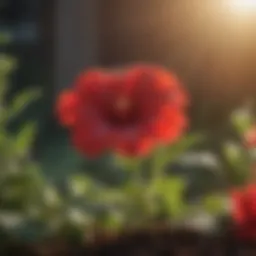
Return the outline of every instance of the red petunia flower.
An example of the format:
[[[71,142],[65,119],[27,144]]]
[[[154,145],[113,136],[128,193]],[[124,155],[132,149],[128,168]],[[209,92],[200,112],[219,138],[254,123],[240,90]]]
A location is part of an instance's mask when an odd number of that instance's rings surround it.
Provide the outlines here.
[[[148,65],[139,65],[123,71],[92,70],[86,73],[82,73],[76,80],[71,91],[61,94],[57,103],[57,112],[61,124],[69,127],[73,143],[77,150],[89,156],[97,156],[103,152],[109,150],[113,150],[128,156],[137,156],[147,154],[157,143],[171,143],[180,137],[187,125],[187,119],[185,113],[185,109],[188,103],[187,95],[174,75],[159,67]]]
[[[249,240],[256,240],[256,184],[252,184],[242,190],[236,190],[232,192],[233,210],[233,218],[237,232],[237,236],[242,239]]]

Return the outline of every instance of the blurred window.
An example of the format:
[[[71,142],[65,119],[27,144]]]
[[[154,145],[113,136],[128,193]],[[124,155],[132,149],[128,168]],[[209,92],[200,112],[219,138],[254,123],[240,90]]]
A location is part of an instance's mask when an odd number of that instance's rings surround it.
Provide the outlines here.
[[[12,42],[19,43],[35,43],[38,39],[38,15],[40,0],[2,0],[0,4],[0,32],[6,35],[11,38]]]

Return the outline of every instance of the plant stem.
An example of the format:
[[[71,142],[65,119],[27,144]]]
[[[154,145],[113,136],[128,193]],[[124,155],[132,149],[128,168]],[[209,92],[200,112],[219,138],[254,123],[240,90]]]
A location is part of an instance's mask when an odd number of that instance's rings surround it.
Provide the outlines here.
[[[147,202],[148,208],[147,206],[147,211],[150,217],[155,217],[158,215],[159,209],[159,201],[157,197],[158,197],[159,189],[159,184],[161,187],[161,184],[164,179],[164,164],[162,161],[162,156],[163,152],[162,148],[157,148],[151,157],[150,162],[151,166],[150,167],[151,171],[151,175],[149,179],[149,183],[148,185],[149,189],[147,191],[146,200],[147,198]]]
[[[136,159],[134,164],[132,172],[133,172],[132,182],[136,185],[140,184],[140,183],[142,180],[142,176],[143,164],[142,160],[138,159]]]
[[[163,153],[162,148],[158,148],[155,152],[153,156],[152,157],[152,164],[151,168],[152,172],[151,181],[153,185],[162,180],[164,175],[164,171],[163,164],[161,161],[161,154]]]

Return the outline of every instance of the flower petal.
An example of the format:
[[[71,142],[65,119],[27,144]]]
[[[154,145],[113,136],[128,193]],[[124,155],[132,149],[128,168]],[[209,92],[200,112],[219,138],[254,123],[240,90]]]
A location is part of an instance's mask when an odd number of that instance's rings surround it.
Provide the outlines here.
[[[76,120],[76,110],[78,98],[75,92],[71,90],[65,90],[65,91],[61,93],[57,101],[56,108],[56,112],[59,120],[61,124],[65,126],[70,127],[74,125]]]

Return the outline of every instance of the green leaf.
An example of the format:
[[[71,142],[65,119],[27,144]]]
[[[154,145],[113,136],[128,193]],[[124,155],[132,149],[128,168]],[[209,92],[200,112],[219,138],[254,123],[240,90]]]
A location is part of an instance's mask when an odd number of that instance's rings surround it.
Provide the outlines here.
[[[2,32],[0,34],[0,45],[4,45],[8,44],[12,41],[12,37],[10,33],[6,33]]]
[[[243,153],[242,149],[239,145],[232,142],[229,142],[224,145],[224,154],[229,162],[234,165],[235,164],[243,157]]]
[[[43,186],[46,182],[45,178],[44,177],[43,173],[38,163],[30,161],[27,165],[26,167],[26,171],[29,176],[30,177],[31,177],[36,185],[37,186]]]
[[[243,170],[247,168],[250,163],[250,157],[248,153],[239,145],[235,143],[231,142],[226,142],[228,143],[224,144],[223,152],[226,159],[230,165],[236,169],[241,169]]]
[[[225,158],[227,162],[231,168],[229,175],[229,178],[231,182],[235,182],[237,184],[243,183],[247,179],[251,169],[250,166],[250,155],[239,145],[235,143],[229,142],[224,145],[223,152]]]
[[[4,108],[6,103],[5,100],[6,95],[8,90],[9,80],[6,76],[1,77],[0,75],[0,99],[1,113]]]
[[[68,208],[67,216],[71,223],[75,224],[73,225],[83,226],[87,225],[92,222],[92,220],[91,216],[88,215],[85,211],[80,209],[81,208],[74,207],[69,209]]]
[[[100,198],[99,198],[103,203],[112,204],[116,204],[123,203],[125,199],[124,191],[117,188],[107,188],[103,189],[99,190],[100,193],[99,194]]]
[[[1,56],[0,54],[0,97],[1,119],[3,119],[3,110],[5,106],[5,97],[8,90],[9,82],[9,75],[14,69],[16,65],[15,59],[12,58],[7,56],[7,55],[2,54]]]
[[[153,202],[148,200],[151,198],[148,198],[149,194],[150,191],[146,191],[150,189],[151,188],[145,185],[147,184],[137,183],[128,183],[123,187],[121,192],[123,197],[122,201],[117,201],[119,206],[123,211],[124,217],[128,223],[136,226],[137,225],[142,223],[143,222],[148,220],[151,215],[151,210],[155,205],[150,204]],[[120,198],[118,199],[121,199],[121,195]]]
[[[0,189],[1,198],[6,206],[13,205],[23,210],[30,204],[41,200],[42,196],[42,186],[40,186],[34,176],[29,172],[27,172],[27,169],[22,169],[21,168],[22,172],[13,172],[8,174],[2,182]]]
[[[158,191],[160,192],[161,199],[162,199],[164,203],[164,207],[168,212],[168,214],[174,217],[181,216],[184,212],[184,208],[185,206],[183,198],[184,195],[185,185],[184,181],[180,178],[174,177],[167,177],[163,180],[159,181],[158,187]]]
[[[180,154],[189,149],[196,144],[200,143],[204,140],[204,136],[201,134],[191,134],[183,137],[176,143],[170,147],[172,151],[178,152],[175,154]]]
[[[248,131],[253,124],[253,120],[251,110],[247,108],[243,108],[234,112],[231,116],[231,121],[237,131],[240,135],[244,135],[245,132]]]
[[[117,166],[122,168],[122,169],[126,171],[130,171],[134,172],[139,170],[138,169],[142,164],[144,159],[138,158],[133,158],[125,157],[121,155],[116,155],[114,160]]]
[[[84,175],[75,175],[71,177],[69,181],[69,187],[72,195],[76,197],[79,197],[86,196],[91,189],[92,189],[93,185],[93,184],[92,180],[88,177]]]
[[[11,211],[2,210],[0,214],[0,226],[4,228],[9,230],[18,228],[23,222],[24,224],[25,219],[22,213],[15,212]]]
[[[11,136],[9,135],[5,129],[1,129],[0,127],[0,150],[3,150],[5,148],[10,146],[11,145],[12,147],[13,140]]]
[[[171,145],[167,150],[167,153],[163,154],[161,161],[162,162],[165,164],[165,163],[169,163],[174,161],[178,159],[179,157],[193,146],[203,141],[204,137],[203,135],[199,134],[193,134],[185,136],[176,143]]]
[[[112,210],[105,214],[105,215],[100,221],[101,225],[106,229],[109,231],[116,231],[120,230],[123,226],[125,221],[125,217],[120,211],[114,210]]]
[[[11,57],[4,54],[0,54],[0,76],[3,75],[5,76],[12,72],[16,67],[17,64],[15,59]]]
[[[214,215],[216,215],[220,214],[225,213],[227,207],[225,207],[226,202],[224,199],[223,195],[207,195],[203,200],[203,206],[206,211]]]
[[[9,119],[11,119],[15,117],[21,113],[29,104],[36,100],[41,96],[41,92],[40,89],[32,89],[34,90],[25,91],[15,96],[8,110],[8,115]]]
[[[46,185],[48,186],[45,186],[43,194],[43,198],[45,206],[50,207],[57,207],[61,205],[62,201],[60,196],[57,190],[54,186],[50,185]]]
[[[36,127],[35,123],[29,122],[31,123],[27,123],[19,132],[16,137],[16,141],[15,145],[16,151],[18,155],[23,157],[27,155],[28,155],[34,141],[36,133]]]

